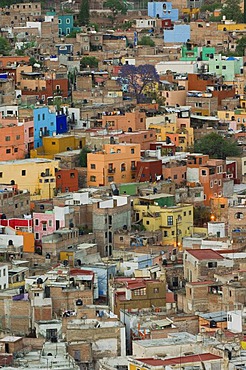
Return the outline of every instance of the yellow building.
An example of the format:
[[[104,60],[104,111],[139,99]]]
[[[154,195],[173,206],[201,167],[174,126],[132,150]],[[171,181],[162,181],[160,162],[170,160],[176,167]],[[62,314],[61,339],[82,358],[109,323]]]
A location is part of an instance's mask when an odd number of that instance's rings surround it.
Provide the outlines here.
[[[30,154],[31,158],[44,158],[53,159],[56,154],[70,150],[75,150],[80,149],[85,146],[86,138],[73,135],[55,135],[57,136],[49,137],[43,137],[43,146],[32,150]]]
[[[223,24],[218,24],[217,27],[218,31],[241,31],[246,30],[246,24],[244,23],[239,24],[237,23],[221,23]]]
[[[124,183],[135,182],[136,174],[137,162],[140,161],[140,144],[131,144],[126,143],[122,144],[104,144],[104,150],[99,152],[91,153],[87,154],[87,182],[88,186],[103,186],[108,185],[112,182],[119,184],[120,183]]]
[[[193,128],[190,125],[190,118],[177,117],[176,114],[168,114],[166,115],[159,116],[152,118],[146,120],[147,127],[150,129],[155,129],[156,133],[157,141],[166,141],[168,137],[174,145],[175,144],[178,151],[188,151],[191,146],[193,146],[194,140]]]
[[[139,199],[135,200],[134,209],[135,213],[137,213],[136,217],[138,220],[142,220],[144,226],[146,230],[151,231],[162,230],[162,241],[165,246],[171,244],[181,246],[183,237],[192,235],[193,227],[193,205],[189,204],[181,204],[171,207],[161,207],[157,205],[141,205]]]
[[[218,118],[222,121],[226,121],[224,122],[230,121],[230,126],[228,127],[234,130],[234,131],[239,130],[241,130],[242,126],[246,126],[246,110],[243,108],[237,108],[239,109],[231,110],[232,111],[226,110],[222,110],[217,112]]]
[[[0,178],[2,183],[9,184],[16,184],[19,190],[26,190],[30,191],[31,199],[33,200],[48,199],[53,198],[56,185],[56,178],[55,173],[58,168],[59,170],[59,161],[52,160],[40,158],[30,159],[12,161],[4,162],[0,162]]]

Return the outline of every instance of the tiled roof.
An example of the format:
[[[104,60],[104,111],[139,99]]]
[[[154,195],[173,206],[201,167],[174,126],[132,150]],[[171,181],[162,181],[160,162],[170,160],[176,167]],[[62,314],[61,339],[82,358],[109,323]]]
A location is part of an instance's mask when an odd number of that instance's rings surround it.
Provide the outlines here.
[[[205,354],[191,355],[178,357],[166,359],[145,358],[136,359],[138,361],[151,366],[162,366],[175,365],[187,363],[201,362],[215,360],[220,360],[223,358],[222,357],[214,355],[210,353],[203,353]]]
[[[191,250],[187,250],[187,252],[194,256],[196,259],[201,260],[213,260],[211,259],[218,260],[223,260],[224,258],[217,252],[211,249],[189,249]]]

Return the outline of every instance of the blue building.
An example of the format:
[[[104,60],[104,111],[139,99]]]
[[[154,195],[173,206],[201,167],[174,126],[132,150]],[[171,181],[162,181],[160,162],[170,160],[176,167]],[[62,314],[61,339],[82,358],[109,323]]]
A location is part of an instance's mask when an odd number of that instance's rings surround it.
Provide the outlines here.
[[[172,3],[170,2],[148,2],[148,16],[155,18],[166,19],[171,19],[171,21],[177,21],[179,16],[179,14],[178,9],[173,9],[172,7]]]
[[[67,133],[68,132],[68,128],[67,117],[65,114],[59,114],[57,115],[56,116],[56,133],[59,134]]]
[[[190,25],[184,24],[177,25],[175,24],[172,30],[166,29],[165,28],[163,32],[164,38],[164,42],[167,43],[186,43],[190,38]]]
[[[82,268],[84,270],[88,270],[92,271],[97,274],[98,278],[98,289],[99,297],[106,297],[108,293],[107,291],[108,289],[108,283],[109,279],[112,279],[116,274],[116,265],[112,264],[107,265],[105,264],[95,264],[91,265],[83,265]]]
[[[34,118],[34,148],[38,148],[42,146],[43,144],[42,138],[46,136],[52,136],[55,132],[56,134],[56,113],[52,113],[49,109],[48,107],[39,107],[41,108],[36,108],[33,110]]]
[[[58,26],[59,36],[65,36],[71,33],[71,32],[74,28],[73,14],[64,14],[62,15],[58,15]]]

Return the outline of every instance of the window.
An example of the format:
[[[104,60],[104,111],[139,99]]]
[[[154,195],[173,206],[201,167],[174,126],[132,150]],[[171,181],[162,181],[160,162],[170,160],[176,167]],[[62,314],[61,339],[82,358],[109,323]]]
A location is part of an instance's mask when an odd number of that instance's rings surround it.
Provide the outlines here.
[[[236,214],[235,212],[234,218],[237,219],[243,219],[243,217],[244,217],[242,212],[237,212]]]
[[[38,240],[39,240],[39,233],[35,233],[35,239]]]
[[[38,121],[40,121],[40,114],[38,114]]]
[[[18,152],[18,148],[14,148],[14,152],[17,153]]]
[[[3,172],[0,172],[0,178],[4,177],[3,176]]]
[[[75,173],[70,173],[70,178],[75,178]]]
[[[95,164],[91,164],[90,168],[91,166],[91,169],[96,169],[96,165]]]
[[[92,182],[96,182],[96,176],[90,176],[90,181]]]
[[[131,154],[134,154],[135,152],[134,148],[131,148]]]
[[[190,209],[189,211],[189,215],[193,214],[192,213]]]
[[[6,149],[6,154],[10,154],[11,153],[11,149]]]
[[[146,223],[148,225],[151,223],[147,220]]]
[[[20,140],[20,135],[16,135],[16,140]]]
[[[121,166],[121,172],[125,172],[126,171],[126,167],[125,163],[122,163]]]
[[[213,188],[213,180],[211,180],[210,183],[210,188]]]
[[[67,18],[66,20],[66,24],[70,24],[70,19]]]
[[[186,212],[184,212],[183,214],[184,218],[186,216]]]
[[[37,297],[39,296],[39,293],[34,293],[34,296]]]
[[[42,230],[45,231],[47,230],[47,223],[46,222],[42,224]]]
[[[163,234],[164,237],[168,237],[168,232],[166,231],[164,231]]]
[[[168,226],[172,226],[173,224],[173,216],[167,216],[167,224]]]
[[[56,142],[52,142],[52,145],[56,145]]]
[[[177,178],[177,175],[174,175],[174,180],[178,179]]]
[[[125,240],[124,239],[121,235],[120,240],[121,241]]]
[[[61,24],[62,23],[61,19],[58,19],[58,24]]]
[[[26,170],[22,170],[21,174],[22,176],[26,176]]]
[[[206,176],[207,174],[206,170],[202,170],[201,173],[202,176]]]
[[[140,288],[142,289],[138,289],[134,290],[134,296],[139,296],[146,295],[146,288]]]
[[[159,288],[154,288],[153,291],[153,293],[159,293]]]
[[[5,141],[10,141],[10,136],[6,136],[5,139]]]
[[[39,224],[39,220],[37,219],[35,219],[35,226],[38,226]]]
[[[208,262],[208,268],[216,268],[217,266],[217,262]]]
[[[70,28],[66,28],[66,33],[69,34],[70,32]]]

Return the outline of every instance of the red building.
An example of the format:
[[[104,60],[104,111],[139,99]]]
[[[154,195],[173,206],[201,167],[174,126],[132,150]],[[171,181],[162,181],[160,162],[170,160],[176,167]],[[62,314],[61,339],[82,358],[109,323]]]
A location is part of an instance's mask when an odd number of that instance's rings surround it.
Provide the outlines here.
[[[79,187],[78,186],[78,171],[75,169],[62,169],[56,172],[56,186],[57,192],[61,192],[61,193],[65,192],[69,192],[78,191]]]
[[[236,161],[232,160],[227,160],[226,163],[226,171],[224,175],[225,178],[232,179],[234,180],[234,183],[238,183],[237,176],[237,165]]]
[[[160,180],[162,177],[162,161],[160,160],[144,159],[146,160],[139,161],[137,162],[136,181],[137,182],[153,181]]]

